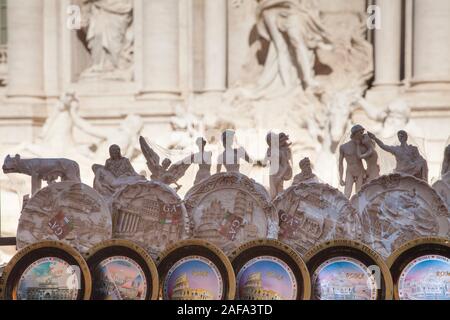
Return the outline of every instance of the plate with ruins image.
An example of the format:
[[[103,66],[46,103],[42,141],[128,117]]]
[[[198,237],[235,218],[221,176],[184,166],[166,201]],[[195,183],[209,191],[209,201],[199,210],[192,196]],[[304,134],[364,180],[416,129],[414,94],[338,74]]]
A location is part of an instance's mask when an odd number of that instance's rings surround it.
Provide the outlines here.
[[[340,239],[360,240],[362,236],[362,229],[359,215],[351,205],[348,199],[338,190],[326,184],[320,183],[310,183],[306,184],[300,184],[290,187],[277,196],[272,202],[279,217],[279,240],[289,245],[302,255],[314,246],[325,241],[339,238]]]
[[[421,238],[408,242],[399,248],[388,258],[387,263],[390,268],[394,283],[394,297],[398,300],[450,300],[450,239],[435,237]]]
[[[17,231],[17,247],[21,249],[30,244],[43,240],[56,240],[61,241],[75,248],[82,253],[87,252],[90,248],[98,243],[111,238],[112,230],[111,214],[105,201],[93,188],[81,183],[68,181],[51,184],[35,193],[26,203],[21,213]]]
[[[130,240],[138,244],[147,250],[150,254],[154,258],[169,245],[185,238],[189,235],[189,221],[184,204],[174,190],[168,186],[160,182],[154,181],[145,181],[127,185],[116,192],[112,198],[113,238]]]
[[[185,205],[192,222],[192,237],[209,241],[221,248],[227,254],[247,241],[260,238],[277,238],[278,230],[278,219],[270,202],[269,195],[263,186],[251,179],[239,173],[220,173],[214,175],[191,188],[185,196]]]
[[[392,298],[392,279],[389,270],[384,261],[376,252],[367,246],[360,242],[351,240],[339,239],[322,243],[309,250],[305,255],[305,260],[311,275],[312,297],[313,300],[388,300]]]
[[[235,276],[230,262],[223,252],[213,244],[203,240],[195,239],[181,241],[175,245],[170,247],[157,258],[160,283],[160,297],[165,300],[233,300],[235,291]]]
[[[230,259],[236,275],[236,299],[241,300],[309,300],[311,291],[310,288],[310,278],[306,265],[296,251],[289,246],[279,241],[271,239],[259,239],[245,243],[231,253]]]
[[[75,249],[60,241],[42,241],[30,245],[18,251],[5,268],[0,283],[0,299],[9,300],[89,300],[91,293],[91,277],[88,266],[82,256]]]
[[[363,186],[359,192],[351,198],[351,202],[360,215],[363,228],[363,242],[368,245],[386,259],[395,250],[408,241],[423,237],[450,237],[450,214],[445,204],[439,195],[424,181],[411,176],[396,174],[391,174],[374,180]]]
[[[93,288],[91,299],[94,300],[153,300],[157,299],[159,286],[157,269],[150,255],[142,248],[136,244],[130,241],[122,239],[112,239],[101,243],[91,249],[85,256],[92,276]]]

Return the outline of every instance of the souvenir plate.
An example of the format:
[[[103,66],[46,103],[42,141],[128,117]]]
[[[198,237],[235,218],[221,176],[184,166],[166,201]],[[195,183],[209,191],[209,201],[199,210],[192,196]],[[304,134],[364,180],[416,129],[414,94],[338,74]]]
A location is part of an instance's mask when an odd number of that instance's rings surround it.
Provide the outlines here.
[[[41,241],[26,247],[19,251],[11,260],[5,268],[0,283],[0,298],[4,299],[21,300],[74,300],[89,299],[91,292],[91,277],[88,266],[81,255],[73,248],[59,241]]]
[[[158,257],[158,268],[160,280],[160,295],[165,300],[224,300],[233,299],[235,290],[235,276],[229,261],[222,251],[209,242],[202,240],[184,240],[169,248]]]
[[[392,280],[388,268],[380,256],[374,251],[362,243],[350,240],[335,240],[320,244],[306,253],[305,257],[311,275],[312,295],[312,299],[317,300],[383,300],[392,298]]]
[[[394,281],[394,295],[396,299],[405,300],[450,300],[450,240],[441,238],[421,238],[407,243],[392,254],[388,261]]]
[[[158,278],[156,266],[149,255],[144,249],[129,241],[120,239],[112,239],[104,242],[94,247],[86,254],[87,260],[93,279],[93,285],[92,300],[143,300],[156,299],[158,292]]]
[[[276,240],[266,239],[256,240],[244,244],[231,253],[231,261],[236,274],[236,298],[240,300],[307,300],[310,296],[310,280],[306,265],[300,257],[291,247]]]

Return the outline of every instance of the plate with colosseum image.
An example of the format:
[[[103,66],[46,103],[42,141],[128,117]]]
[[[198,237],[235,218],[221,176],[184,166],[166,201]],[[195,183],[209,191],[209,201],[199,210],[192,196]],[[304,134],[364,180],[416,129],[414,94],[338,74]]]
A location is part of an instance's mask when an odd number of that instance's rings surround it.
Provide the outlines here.
[[[262,185],[260,185],[253,180],[239,173],[218,173],[191,188],[185,196],[185,202],[186,208],[193,224],[192,234],[194,238],[203,239],[212,242],[227,253],[232,251],[244,242],[260,238],[277,238],[278,228],[278,219],[270,203],[269,195]]]
[[[6,267],[0,283],[0,298],[11,300],[74,300],[89,299],[91,292],[91,277],[86,263],[81,255],[73,248],[59,241],[41,241],[26,247],[19,251],[11,260]]]
[[[326,184],[318,183],[310,183],[308,184],[298,184],[287,189],[276,197],[273,201],[274,206],[279,218],[279,234],[278,239],[283,242],[288,244],[301,254],[303,254],[312,247],[320,243],[328,240],[345,238],[359,240],[361,239],[361,224],[359,216],[346,197],[338,190]]]
[[[112,200],[113,233],[113,237],[119,239],[126,239],[134,242],[145,248],[149,252],[152,257],[155,257],[169,245],[183,239],[188,237],[190,222],[185,207],[181,200],[174,190],[165,184],[155,181],[146,181],[127,185],[114,194]]]
[[[112,230],[111,214],[105,201],[94,189],[84,184],[76,182],[58,182],[50,185],[36,192],[26,203],[21,213],[17,231],[17,245],[19,249],[41,240],[57,240],[65,242],[83,253],[96,244],[111,238]]]
[[[169,248],[158,259],[158,268],[160,280],[160,295],[163,300],[226,300],[234,298],[235,279],[233,270],[228,259],[221,250],[212,244],[203,240],[194,239],[182,241],[174,246]]]
[[[367,246],[360,242],[349,240],[341,239],[326,242],[318,245],[313,248],[304,255],[311,275],[312,299],[317,300],[383,300],[392,298],[392,280],[387,266],[379,255]]]
[[[397,300],[450,300],[450,240],[442,238],[419,238],[407,243],[394,252],[388,260],[393,278],[394,282],[394,295]]]
[[[93,288],[91,300],[153,300],[157,298],[158,294],[158,275],[156,267],[149,254],[141,247],[130,241],[122,239],[112,239],[99,244],[91,249],[85,256],[93,279]]]
[[[310,296],[310,280],[308,271],[305,264],[298,254],[291,247],[276,240],[268,239],[252,240],[244,244],[231,253],[231,260],[236,276],[236,299],[241,300],[307,300]]]
[[[425,182],[411,176],[394,174],[378,178],[363,186],[360,191],[350,201],[360,215],[363,228],[363,242],[370,246],[386,259],[392,252],[408,241],[422,237],[450,237],[450,214],[440,196]]]

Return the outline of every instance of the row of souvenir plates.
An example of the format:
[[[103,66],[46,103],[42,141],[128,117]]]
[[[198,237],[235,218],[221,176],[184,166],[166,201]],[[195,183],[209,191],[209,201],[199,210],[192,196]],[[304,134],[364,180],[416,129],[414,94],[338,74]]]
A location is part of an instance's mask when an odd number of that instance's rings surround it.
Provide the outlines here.
[[[191,240],[181,241],[170,247],[154,261],[143,248],[127,240],[109,240],[94,247],[84,256],[68,245],[55,241],[44,241],[33,244],[19,251],[6,266],[0,279],[0,299],[77,300],[84,299],[107,300],[163,299],[174,300],[218,300],[225,299],[254,300],[306,300],[311,299],[334,300],[380,300],[387,299],[450,300],[450,240],[441,238],[421,238],[407,243],[396,251],[385,262],[374,250],[359,242],[348,240],[333,240],[314,247],[302,258],[289,246],[276,240],[264,239],[252,241],[244,244],[227,257],[219,248],[204,240]]]

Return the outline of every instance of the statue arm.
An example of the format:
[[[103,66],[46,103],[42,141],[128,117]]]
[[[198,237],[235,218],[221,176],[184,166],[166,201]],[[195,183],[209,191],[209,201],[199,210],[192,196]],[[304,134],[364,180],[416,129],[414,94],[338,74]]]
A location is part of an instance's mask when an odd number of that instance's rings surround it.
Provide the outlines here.
[[[386,145],[379,139],[373,134],[369,132],[368,134],[371,139],[376,142],[378,146],[385,151],[391,153],[391,154],[395,154],[395,149],[391,146]]]

